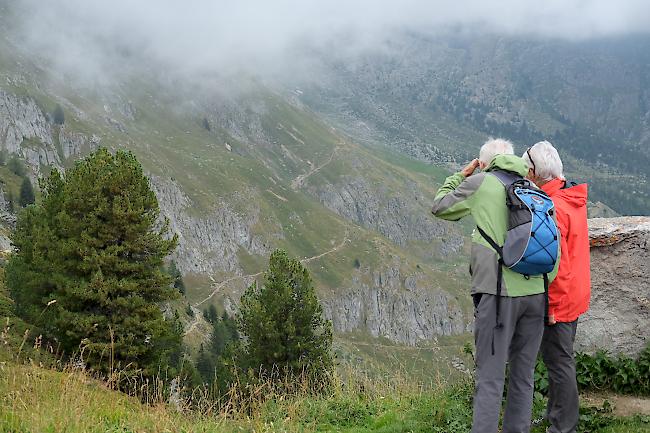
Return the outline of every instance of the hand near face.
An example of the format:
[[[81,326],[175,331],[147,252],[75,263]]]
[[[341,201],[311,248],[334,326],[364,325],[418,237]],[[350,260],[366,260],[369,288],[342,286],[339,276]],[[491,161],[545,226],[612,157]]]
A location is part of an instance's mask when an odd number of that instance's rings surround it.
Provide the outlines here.
[[[474,159],[466,166],[461,171],[461,173],[466,177],[470,177],[479,166],[479,161],[478,159]]]

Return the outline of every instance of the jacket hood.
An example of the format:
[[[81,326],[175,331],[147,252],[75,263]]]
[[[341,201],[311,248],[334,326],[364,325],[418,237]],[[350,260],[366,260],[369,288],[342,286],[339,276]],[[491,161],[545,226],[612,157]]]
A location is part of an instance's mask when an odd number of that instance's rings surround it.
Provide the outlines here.
[[[555,179],[541,186],[541,189],[551,197],[555,197],[562,198],[567,203],[575,207],[582,207],[587,204],[588,194],[588,188],[587,184],[580,184],[566,188],[563,188],[565,184],[565,181],[561,179]]]
[[[501,154],[494,157],[485,171],[502,170],[513,172],[518,174],[524,177],[528,174],[528,167],[522,158],[515,155],[509,155]]]

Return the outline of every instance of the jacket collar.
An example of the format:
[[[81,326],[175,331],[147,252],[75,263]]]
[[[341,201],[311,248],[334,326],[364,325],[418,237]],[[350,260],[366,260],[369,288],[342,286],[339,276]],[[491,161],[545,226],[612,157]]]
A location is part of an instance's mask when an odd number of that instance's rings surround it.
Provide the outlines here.
[[[543,185],[541,188],[544,192],[550,196],[554,195],[565,186],[565,180],[557,178],[556,178],[552,180]]]

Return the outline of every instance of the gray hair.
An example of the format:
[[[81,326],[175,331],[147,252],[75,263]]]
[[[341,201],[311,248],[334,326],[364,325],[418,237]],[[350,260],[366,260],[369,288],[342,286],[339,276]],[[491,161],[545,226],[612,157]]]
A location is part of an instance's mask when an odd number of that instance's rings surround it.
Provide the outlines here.
[[[557,150],[549,141],[541,141],[532,146],[522,155],[522,159],[526,162],[529,168],[533,168],[535,175],[547,181],[557,178],[564,180],[563,169],[563,165]]]
[[[480,150],[479,157],[479,161],[487,165],[489,165],[493,158],[498,155],[503,154],[511,155],[515,153],[514,152],[512,143],[507,140],[498,138],[496,139],[491,138],[482,145]]]

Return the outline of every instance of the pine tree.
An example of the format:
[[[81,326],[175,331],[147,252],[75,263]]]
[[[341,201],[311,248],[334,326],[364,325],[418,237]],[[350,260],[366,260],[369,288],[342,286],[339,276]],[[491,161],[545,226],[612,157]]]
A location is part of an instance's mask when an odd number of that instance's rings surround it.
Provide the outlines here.
[[[240,339],[239,333],[237,327],[237,323],[234,319],[229,316],[227,312],[224,312],[221,319],[225,326],[228,334],[229,341],[236,341]]]
[[[204,383],[212,384],[214,378],[214,373],[215,367],[214,362],[214,358],[207,353],[204,348],[203,344],[201,344],[198,355],[196,364],[196,368],[203,379]]]
[[[59,125],[63,125],[65,122],[65,117],[63,109],[60,104],[57,104],[54,110],[53,115],[53,120],[55,124]]]
[[[214,398],[218,398],[227,392],[235,376],[233,375],[234,367],[237,363],[235,359],[237,355],[237,350],[239,346],[239,336],[236,330],[236,322],[225,313],[220,320],[217,316],[213,323],[213,328],[208,347],[201,346],[196,366],[201,373],[204,383],[209,384],[211,392]]]
[[[213,324],[213,328],[210,341],[210,350],[213,355],[218,356],[223,354],[226,346],[230,341],[230,334],[228,328],[223,320],[218,320]]]
[[[283,250],[275,250],[270,257],[269,270],[265,273],[263,285],[259,288],[255,282],[246,290],[241,299],[240,322],[240,330],[245,342],[243,359],[252,371],[260,371],[267,375],[275,371],[292,375],[306,374],[311,379],[324,379],[333,366],[333,360],[331,352],[332,338],[331,323],[323,318],[322,308],[317,298],[313,284],[308,272],[298,260],[292,259]]]
[[[15,155],[14,154],[10,160],[9,159],[8,166],[9,170],[18,176],[23,177],[26,175],[26,169],[24,163]]]
[[[208,308],[203,312],[203,316],[209,323],[213,324],[217,322],[219,317],[218,312],[214,304],[210,304]]]
[[[31,182],[28,177],[24,177],[21,185],[19,197],[19,202],[21,207],[25,207],[35,202],[35,197],[33,187]]]
[[[29,321],[42,328],[47,336],[56,339],[67,354],[81,351],[88,366],[104,373],[111,367],[123,372],[153,376],[179,358],[182,327],[179,320],[165,320],[158,303],[174,298],[178,293],[170,287],[171,279],[163,270],[163,260],[177,245],[177,236],[168,237],[168,223],[160,225],[158,204],[140,165],[132,153],[119,151],[113,156],[105,149],[100,149],[75,165],[64,177],[55,169],[42,185],[42,202],[31,206],[19,215],[13,239],[16,251],[7,264],[6,275],[19,312]]]
[[[178,290],[181,295],[185,295],[186,291],[185,285],[183,280],[183,276],[177,266],[175,261],[171,261],[169,268],[169,273],[173,280],[174,287]]]

